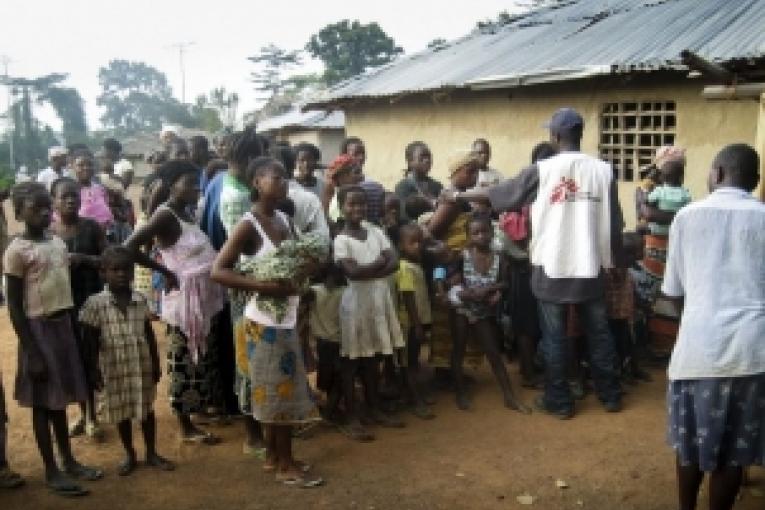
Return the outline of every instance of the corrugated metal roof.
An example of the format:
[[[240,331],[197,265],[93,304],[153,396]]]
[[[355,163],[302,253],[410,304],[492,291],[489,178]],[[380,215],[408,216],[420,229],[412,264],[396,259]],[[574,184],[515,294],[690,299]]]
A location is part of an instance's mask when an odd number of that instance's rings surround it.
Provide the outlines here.
[[[765,56],[765,0],[572,0],[553,7],[544,8],[521,15],[506,25],[477,31],[445,45],[404,57],[388,65],[342,83],[308,104],[316,106],[347,98],[392,96],[405,93],[452,88],[485,88],[491,83],[513,86],[544,81],[557,81],[600,74],[668,69],[685,69],[681,62],[680,51],[688,49],[709,60],[720,62]]]
[[[309,110],[302,112],[299,106],[295,106],[292,110],[284,114],[266,119],[257,124],[257,128],[258,132],[266,132],[289,128],[314,129],[340,129],[344,128],[345,122],[344,113],[340,111],[327,112],[318,110]]]

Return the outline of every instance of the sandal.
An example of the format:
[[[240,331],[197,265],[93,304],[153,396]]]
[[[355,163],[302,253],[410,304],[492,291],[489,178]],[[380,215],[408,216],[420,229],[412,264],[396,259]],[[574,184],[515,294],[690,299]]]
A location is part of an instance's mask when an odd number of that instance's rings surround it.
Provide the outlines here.
[[[323,478],[317,476],[313,477],[309,477],[304,474],[284,473],[277,473],[275,477],[277,482],[288,486],[302,488],[315,488],[324,485],[324,481]]]
[[[0,489],[14,489],[24,485],[25,481],[19,474],[7,467],[0,470]]]
[[[65,497],[81,497],[89,494],[89,490],[88,490],[73,482],[67,479],[63,474],[59,473],[56,477],[50,480],[46,481],[46,486],[55,494]]]
[[[86,466],[76,462],[73,463],[64,467],[64,472],[68,475],[76,479],[87,481],[96,481],[102,479],[104,476],[104,472],[99,469]]]
[[[219,444],[222,441],[218,437],[208,432],[199,432],[195,432],[188,436],[184,436],[181,441],[186,444],[201,444],[210,446]]]

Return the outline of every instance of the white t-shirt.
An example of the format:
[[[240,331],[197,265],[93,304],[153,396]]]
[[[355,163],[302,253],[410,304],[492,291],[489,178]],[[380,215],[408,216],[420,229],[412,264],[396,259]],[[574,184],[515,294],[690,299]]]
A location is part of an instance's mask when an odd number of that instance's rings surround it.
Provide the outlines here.
[[[292,180],[289,182],[288,197],[293,202],[295,209],[295,213],[293,219],[293,224],[298,234],[303,234],[311,232],[323,235],[329,245],[330,239],[330,235],[329,230],[320,199],[313,193],[305,189],[298,183]]]
[[[488,166],[485,170],[480,170],[477,179],[476,184],[473,190],[484,188],[496,185],[507,178],[499,171]]]
[[[670,228],[667,261],[662,290],[668,296],[685,298],[678,339],[673,350],[668,371],[670,380],[676,380],[744,376],[765,373],[765,205],[741,189],[721,188],[702,200],[686,206],[677,213]]]

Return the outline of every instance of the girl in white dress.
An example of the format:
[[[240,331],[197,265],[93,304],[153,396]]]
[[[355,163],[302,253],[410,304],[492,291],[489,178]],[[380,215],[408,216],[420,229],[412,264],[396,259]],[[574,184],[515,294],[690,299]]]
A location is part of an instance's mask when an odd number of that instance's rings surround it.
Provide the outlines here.
[[[380,355],[392,355],[395,349],[404,347],[404,341],[388,282],[385,278],[397,270],[398,260],[385,234],[377,227],[364,221],[366,217],[366,194],[360,186],[353,185],[342,188],[338,194],[338,201],[344,217],[343,229],[334,240],[334,258],[350,282],[343,295],[340,308],[341,338],[341,350],[344,396],[349,417],[348,435],[357,440],[367,441],[374,438],[361,425],[358,410],[354,403],[354,376],[360,370],[364,384],[367,403],[372,421],[384,426],[399,427],[403,425],[380,411],[377,388],[379,375],[378,364]]]

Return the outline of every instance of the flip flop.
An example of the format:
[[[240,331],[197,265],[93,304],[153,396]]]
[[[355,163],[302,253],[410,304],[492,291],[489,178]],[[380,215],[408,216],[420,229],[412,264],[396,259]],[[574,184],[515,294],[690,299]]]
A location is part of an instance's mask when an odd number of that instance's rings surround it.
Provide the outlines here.
[[[186,436],[182,438],[182,442],[188,444],[202,444],[211,446],[212,445],[216,445],[221,442],[220,438],[208,432],[198,432],[190,436]]]
[[[104,473],[101,469],[93,468],[77,463],[69,466],[65,466],[64,471],[66,474],[76,479],[87,481],[96,481],[101,479],[104,477]]]
[[[316,488],[322,486],[325,482],[323,478],[319,477],[308,477],[304,475],[284,474],[276,473],[276,479],[277,483],[281,483],[288,486],[302,488]]]
[[[257,447],[249,445],[245,442],[242,449],[244,454],[248,456],[252,456],[261,460],[265,460],[267,453],[267,447]]]
[[[79,497],[88,495],[90,491],[82,487],[77,484],[64,479],[58,479],[60,480],[47,481],[46,486],[55,494],[65,497]]]

